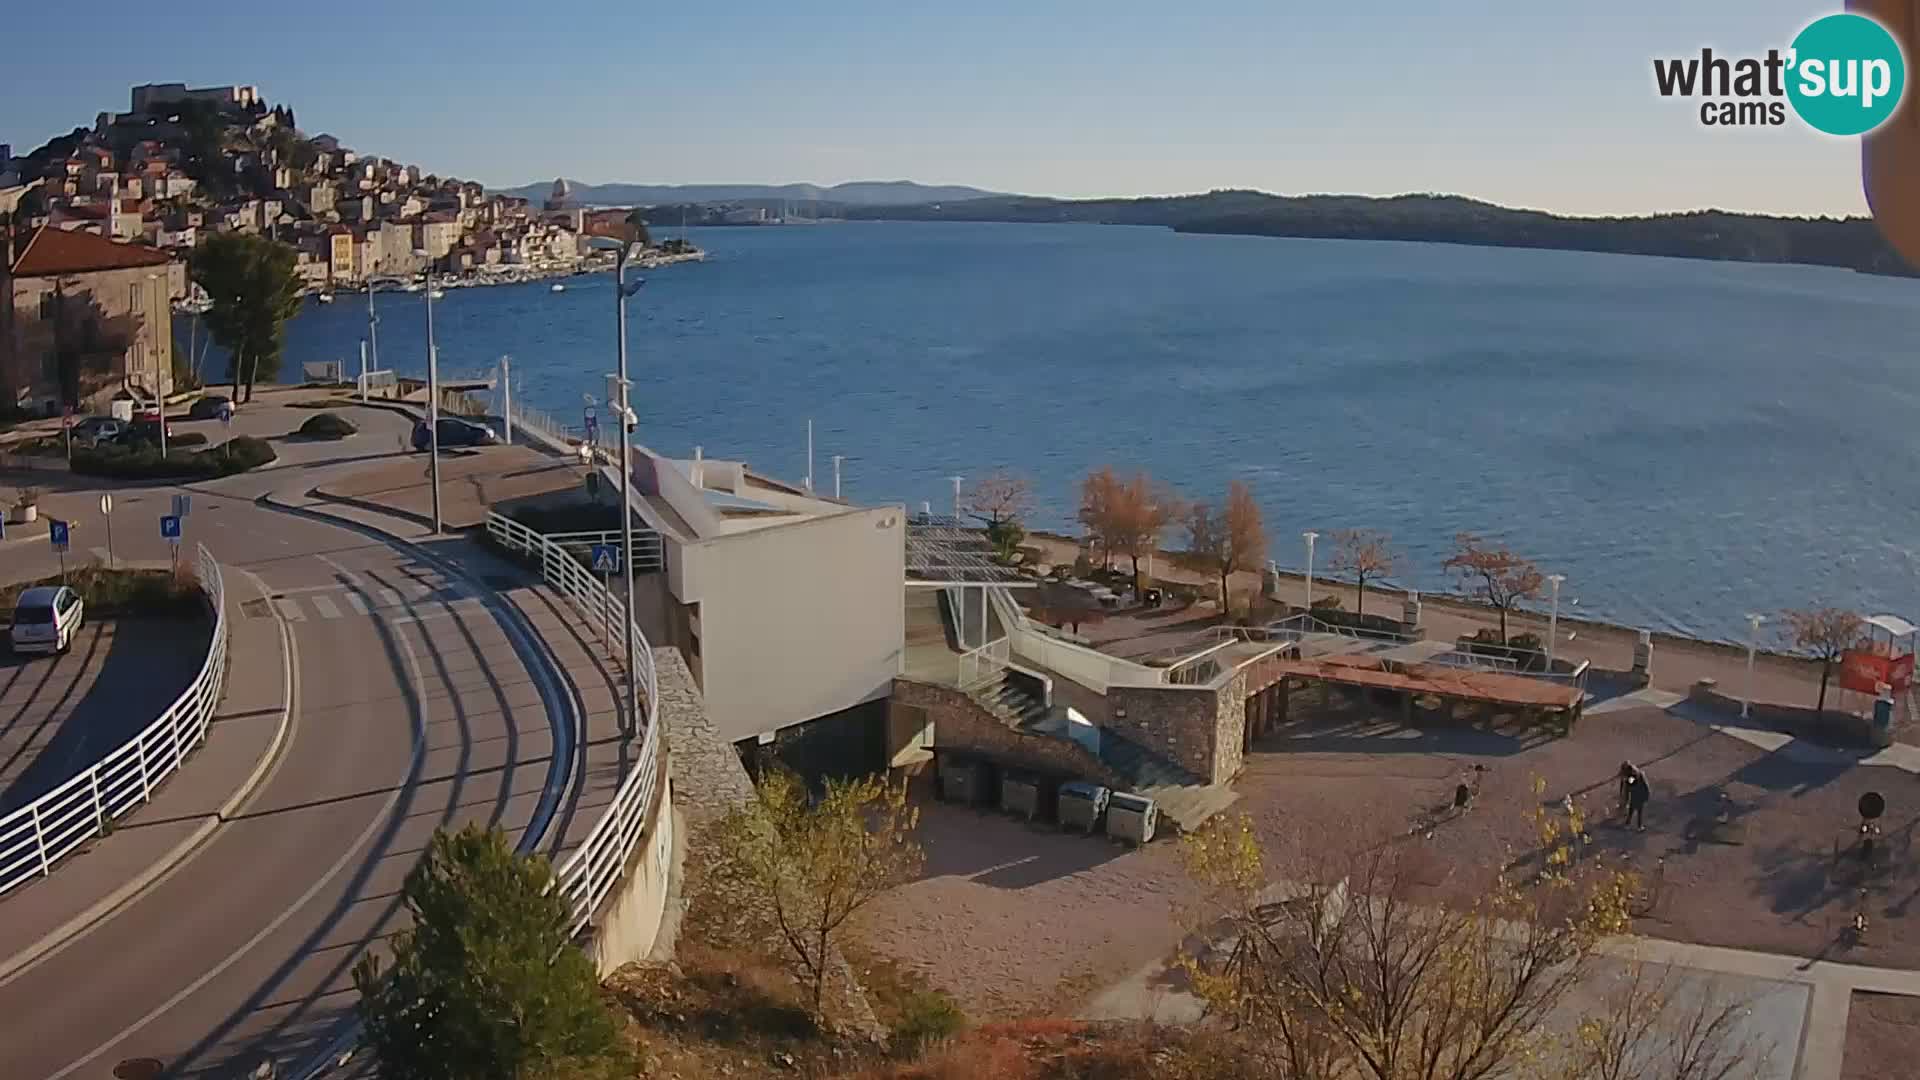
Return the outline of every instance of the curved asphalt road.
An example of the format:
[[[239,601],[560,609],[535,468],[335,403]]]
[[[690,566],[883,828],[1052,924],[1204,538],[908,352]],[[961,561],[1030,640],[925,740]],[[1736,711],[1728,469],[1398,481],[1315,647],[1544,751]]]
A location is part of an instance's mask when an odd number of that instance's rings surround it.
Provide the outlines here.
[[[293,727],[280,759],[252,799],[188,860],[107,918],[0,984],[0,1078],[106,1077],[123,1059],[158,1058],[181,1076],[243,1076],[267,1055],[285,1071],[326,1043],[353,1009],[352,964],[366,947],[398,924],[400,885],[436,826],[475,821],[499,823],[517,837],[534,816],[554,771],[550,705],[560,692],[532,669],[478,587],[416,554],[353,530],[266,508],[254,500],[265,491],[318,484],[330,458],[390,453],[404,418],[359,412],[375,430],[347,444],[287,445],[281,467],[196,487],[188,539],[206,542],[238,590],[252,573],[277,595],[270,611],[256,603],[232,625],[235,635],[289,632],[295,673]],[[164,558],[156,524],[129,530],[132,515],[117,507],[121,557]],[[272,408],[239,419],[286,432],[306,413]],[[137,503],[156,517],[171,491],[148,488],[116,496],[122,508]],[[251,672],[232,677],[279,679],[278,673]],[[0,904],[31,900],[32,888]]]

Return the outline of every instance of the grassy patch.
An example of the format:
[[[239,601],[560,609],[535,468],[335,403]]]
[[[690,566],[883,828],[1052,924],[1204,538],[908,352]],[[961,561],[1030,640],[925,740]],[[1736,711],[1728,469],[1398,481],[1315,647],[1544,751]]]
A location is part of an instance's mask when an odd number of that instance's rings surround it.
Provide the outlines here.
[[[199,589],[191,573],[149,569],[109,569],[96,562],[68,571],[65,583],[81,595],[90,617],[171,616],[200,614],[204,609]],[[62,584],[58,574],[37,580],[0,586],[0,609],[10,613],[22,592],[32,587]]]
[[[966,1014],[951,997],[931,987],[923,976],[890,957],[870,951],[849,936],[842,941],[842,950],[855,972],[877,1017],[890,1033],[893,1050],[902,1054],[916,1053],[932,1043],[954,1036],[967,1026]]]

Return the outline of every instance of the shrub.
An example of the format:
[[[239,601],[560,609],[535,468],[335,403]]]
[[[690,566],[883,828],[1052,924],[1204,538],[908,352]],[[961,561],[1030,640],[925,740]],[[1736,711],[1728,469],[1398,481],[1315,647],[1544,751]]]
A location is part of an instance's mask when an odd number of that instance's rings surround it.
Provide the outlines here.
[[[157,446],[145,445],[127,446],[109,445],[73,450],[72,468],[76,474],[131,480],[220,477],[246,471],[275,460],[277,456],[269,444],[258,438],[243,436],[217,447],[196,452],[176,449],[176,439],[163,457]]]
[[[168,570],[110,570],[96,562],[67,572],[64,583],[80,594],[90,617],[115,617],[127,615],[177,615],[196,614],[202,611],[200,593],[191,574],[178,575]],[[62,584],[61,575],[53,575],[39,580],[17,583],[0,588],[0,612],[11,612],[20,593],[32,587]]]
[[[942,992],[928,991],[914,992],[900,1002],[900,1016],[894,1025],[892,1033],[896,1050],[903,1053],[917,1053],[929,1043],[953,1036],[966,1026],[966,1015],[953,1000]]]
[[[350,421],[333,412],[321,412],[305,420],[297,430],[297,434],[303,437],[313,439],[337,440],[357,433],[357,427]]]
[[[1316,613],[1339,612],[1343,605],[1340,597],[1331,595],[1314,598],[1311,603],[1312,610]]]
[[[204,446],[209,442],[208,437],[202,432],[181,432],[179,433],[170,433],[168,437],[168,449]]]
[[[1084,552],[1075,556],[1072,565],[1072,572],[1075,577],[1085,580],[1092,572],[1092,562]]]

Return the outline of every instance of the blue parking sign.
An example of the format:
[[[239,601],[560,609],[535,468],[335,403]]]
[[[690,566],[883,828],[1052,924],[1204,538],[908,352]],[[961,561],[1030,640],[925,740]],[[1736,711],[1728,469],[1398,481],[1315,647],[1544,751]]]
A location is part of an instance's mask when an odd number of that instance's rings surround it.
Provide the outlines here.
[[[57,552],[63,553],[67,551],[69,546],[69,526],[67,522],[59,519],[49,519],[49,536],[53,549]]]
[[[181,518],[177,515],[165,515],[160,518],[160,532],[163,539],[179,541],[181,535]]]

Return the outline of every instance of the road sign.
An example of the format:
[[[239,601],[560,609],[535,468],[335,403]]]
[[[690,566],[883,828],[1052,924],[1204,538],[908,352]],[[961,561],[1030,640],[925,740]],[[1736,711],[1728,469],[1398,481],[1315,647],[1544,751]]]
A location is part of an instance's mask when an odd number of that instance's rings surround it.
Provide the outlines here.
[[[183,518],[189,515],[191,510],[191,494],[177,493],[172,496],[172,517]]]
[[[110,515],[112,511],[113,503],[111,494],[102,494],[99,501],[100,511],[103,515]]]
[[[65,521],[57,519],[49,519],[49,538],[54,551],[64,553],[68,550],[69,542],[69,524]]]
[[[618,546],[611,544],[593,544],[591,558],[593,571],[599,573],[608,573],[617,572],[620,568],[620,558]]]
[[[181,518],[177,514],[160,517],[160,532],[163,539],[178,541],[181,537]]]

